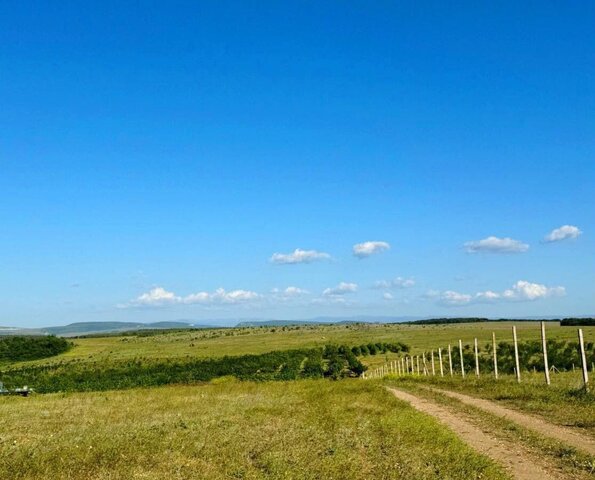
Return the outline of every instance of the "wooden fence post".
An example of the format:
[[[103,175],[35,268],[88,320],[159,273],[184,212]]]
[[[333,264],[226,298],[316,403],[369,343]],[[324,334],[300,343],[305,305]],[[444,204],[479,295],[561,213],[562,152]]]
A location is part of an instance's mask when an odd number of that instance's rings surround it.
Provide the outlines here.
[[[439,348],[438,351],[439,359],[440,371],[441,377],[444,377],[443,365],[442,354],[441,348]]]
[[[588,381],[589,382],[588,374],[588,370],[585,351],[584,344],[583,331],[582,329],[578,329],[579,344],[580,350],[582,368],[583,378],[585,390],[589,389]]]
[[[417,375],[420,375],[420,370],[419,357],[420,356],[416,355],[416,361],[417,371]]]
[[[545,322],[541,321],[541,335],[543,355],[544,364],[544,368],[546,384],[550,386],[551,380],[550,382],[549,366],[547,350],[547,346],[545,328]]]
[[[405,361],[402,357],[401,360],[401,370],[403,374],[408,373],[405,370],[405,363],[404,363]]]
[[[474,344],[475,364],[475,372],[477,377],[481,376],[480,375],[479,363],[478,348],[478,341],[476,337],[474,340]]]
[[[461,371],[462,377],[465,377],[464,360],[463,353],[462,340],[459,339],[459,347],[461,366]]]
[[[424,352],[422,357],[423,361],[423,372],[424,376],[427,376],[428,374],[427,364],[426,361],[425,352]]]
[[[449,365],[450,375],[452,378],[453,374],[453,366],[452,357],[451,346],[449,343],[448,348],[448,353]]]
[[[495,379],[498,379],[498,373],[497,352],[497,348],[495,332],[492,332],[492,341],[493,355],[494,373]]]
[[[435,365],[434,356],[434,352],[435,351],[431,350],[431,362],[432,376],[435,376]]]
[[[512,327],[515,358],[515,366],[516,366],[515,370],[517,382],[521,382],[520,366],[518,350],[518,344],[517,337],[516,326],[513,325]]]
[[[409,356],[405,357],[406,373],[409,374],[409,357],[407,357]]]

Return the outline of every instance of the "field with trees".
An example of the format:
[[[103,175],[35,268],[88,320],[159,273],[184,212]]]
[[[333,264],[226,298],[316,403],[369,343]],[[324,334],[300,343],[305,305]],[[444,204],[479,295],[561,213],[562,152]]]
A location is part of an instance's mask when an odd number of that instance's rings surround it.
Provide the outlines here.
[[[359,345],[371,342],[390,342],[399,341],[411,346],[412,353],[421,353],[437,346],[457,342],[460,338],[466,343],[472,342],[474,337],[479,337],[483,344],[491,339],[491,332],[495,331],[498,341],[511,341],[512,322],[482,322],[432,325],[414,324],[357,324],[335,325],[303,325],[276,327],[254,327],[176,331],[170,332],[157,331],[133,332],[129,335],[92,336],[85,338],[70,338],[75,347],[60,356],[34,363],[46,364],[56,362],[75,360],[81,362],[141,358],[199,357],[204,358],[258,354],[281,350],[322,347],[327,344]],[[561,327],[558,322],[547,322],[548,339],[576,341],[576,327]],[[516,323],[520,341],[540,340],[539,322],[527,321]],[[584,328],[586,340],[595,341],[595,326]]]
[[[188,331],[154,331],[70,339],[66,351],[46,358],[23,357],[20,347],[0,363],[0,381],[13,388],[26,384],[37,392],[29,397],[0,397],[0,478],[30,479],[39,478],[107,479],[120,478],[346,478],[478,479],[535,478],[536,472],[547,472],[547,478],[589,479],[595,472],[595,454],[588,449],[595,440],[595,395],[582,388],[576,344],[576,327],[547,322],[550,363],[556,362],[559,372],[552,373],[552,386],[545,386],[540,366],[539,322],[516,322],[524,378],[520,385],[512,374],[511,322],[477,323],[402,325],[351,325],[258,327]],[[463,362],[469,376],[386,375],[366,381],[360,376],[405,356],[422,355],[439,346],[456,345],[460,338],[464,344]],[[465,395],[542,420],[553,428],[573,430],[586,445],[564,442],[460,401],[447,392]],[[509,464],[462,435],[456,422],[468,422],[463,430],[490,436],[508,457],[519,456]],[[497,335],[501,377],[496,381],[490,368],[492,331]],[[589,359],[594,359],[595,327],[582,326]],[[478,338],[481,377],[473,377],[473,338]],[[515,470],[519,464],[529,466],[525,478]],[[461,368],[456,347],[453,352],[454,367]],[[455,424],[444,423],[448,415]]]

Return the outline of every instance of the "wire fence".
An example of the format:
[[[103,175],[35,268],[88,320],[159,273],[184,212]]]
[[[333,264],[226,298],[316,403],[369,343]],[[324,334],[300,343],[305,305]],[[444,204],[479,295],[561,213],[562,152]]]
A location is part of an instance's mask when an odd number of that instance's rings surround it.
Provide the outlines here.
[[[461,338],[455,346],[451,344],[424,352],[420,355],[403,355],[396,359],[363,373],[362,378],[366,379],[381,378],[387,375],[395,375],[438,376],[442,377],[459,375],[463,378],[467,375],[478,377],[486,373],[497,380],[501,373],[512,373],[518,382],[522,381],[524,371],[543,372],[545,385],[551,385],[551,372],[570,371],[580,367],[584,389],[589,389],[589,365],[593,374],[595,371],[595,344],[584,340],[583,328],[577,329],[577,342],[554,340],[547,340],[545,322],[540,323],[540,341],[519,342],[516,326],[512,325],[512,342],[497,342],[496,335],[493,331],[490,340],[482,349],[477,338],[473,338],[473,344],[464,345]]]

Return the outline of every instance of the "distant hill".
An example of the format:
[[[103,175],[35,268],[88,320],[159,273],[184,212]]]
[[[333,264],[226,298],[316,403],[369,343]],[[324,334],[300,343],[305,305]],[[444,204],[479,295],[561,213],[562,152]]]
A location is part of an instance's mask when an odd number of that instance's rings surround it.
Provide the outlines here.
[[[351,316],[349,317],[316,317],[309,319],[285,320],[245,320],[237,322],[236,327],[253,327],[266,326],[270,327],[277,326],[316,325],[331,325],[344,324],[367,323],[394,323],[412,321],[421,317],[399,317],[377,316]]]
[[[495,321],[513,321],[558,320],[564,316],[531,316],[520,319],[496,319],[492,318],[452,317],[442,318],[414,316],[360,316],[333,317],[323,316],[304,319],[285,320],[249,318],[239,319],[213,319],[204,324],[195,323],[191,320],[182,319],[182,320],[147,323],[135,322],[79,322],[61,326],[52,326],[44,328],[27,328],[0,326],[0,337],[18,335],[53,335],[67,337],[90,335],[113,334],[146,330],[198,329],[207,328],[228,328],[235,324],[236,327],[275,327],[309,325],[342,325],[358,323],[379,324],[395,323],[426,324],[442,324]],[[593,314],[586,316],[576,316],[572,320],[593,318]]]
[[[310,321],[304,320],[266,320],[262,321],[242,321],[236,324],[236,327],[240,328],[245,327],[267,327],[286,326],[309,325],[317,325],[323,323],[321,322]]]
[[[151,323],[129,322],[79,322],[63,326],[49,327],[41,329],[43,332],[58,336],[72,336],[101,333],[150,329],[162,329],[201,328],[185,322],[157,322]]]
[[[82,336],[87,335],[145,330],[195,329],[204,328],[222,328],[211,325],[194,324],[189,321],[166,321],[149,323],[108,321],[109,322],[79,322],[61,326],[52,326],[40,328],[0,327],[0,337],[5,336],[28,336],[51,335],[65,337]]]
[[[34,329],[14,327],[4,327],[0,326],[0,337],[4,336],[25,335],[44,335],[45,333],[42,329]]]

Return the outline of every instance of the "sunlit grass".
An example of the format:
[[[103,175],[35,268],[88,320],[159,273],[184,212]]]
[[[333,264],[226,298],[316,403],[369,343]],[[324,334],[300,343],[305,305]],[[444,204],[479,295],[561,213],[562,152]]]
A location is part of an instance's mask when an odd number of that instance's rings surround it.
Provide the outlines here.
[[[411,346],[413,354],[457,343],[459,338],[470,344],[476,336],[483,345],[491,341],[491,331],[496,332],[498,341],[511,341],[511,322],[481,323],[444,325],[378,325],[372,324],[360,325],[305,326],[299,328],[289,327],[199,330],[144,337],[122,337],[118,336],[74,339],[75,347],[67,353],[48,359],[26,363],[43,363],[67,360],[90,361],[101,361],[107,359],[155,358],[192,357],[216,357],[228,355],[256,354],[277,350],[321,346],[328,343],[352,345],[381,341],[386,342],[401,341]],[[558,323],[547,323],[548,338],[576,341],[576,327],[560,327]],[[539,338],[539,322],[516,322],[520,340],[535,340]],[[585,341],[595,341],[595,327],[584,327]],[[384,361],[380,357],[369,357],[370,365]]]
[[[52,394],[27,398],[0,398],[0,478],[23,479],[58,478],[80,479],[247,478],[335,479],[404,478],[498,479],[507,478],[498,467],[463,444],[454,434],[395,398],[377,383],[358,380],[251,383],[222,379],[210,385],[187,387],[170,386],[161,388],[81,394]]]

